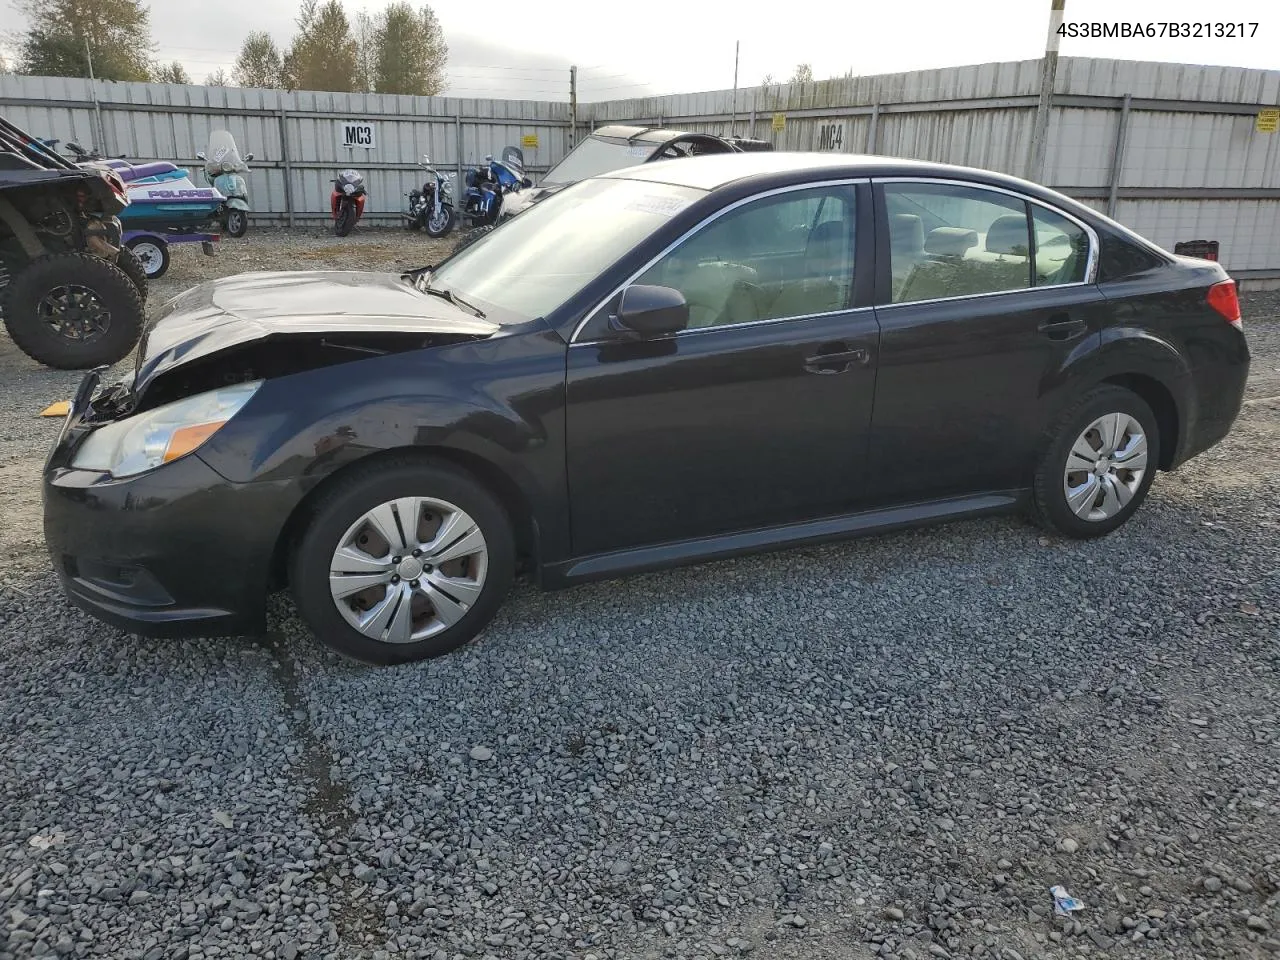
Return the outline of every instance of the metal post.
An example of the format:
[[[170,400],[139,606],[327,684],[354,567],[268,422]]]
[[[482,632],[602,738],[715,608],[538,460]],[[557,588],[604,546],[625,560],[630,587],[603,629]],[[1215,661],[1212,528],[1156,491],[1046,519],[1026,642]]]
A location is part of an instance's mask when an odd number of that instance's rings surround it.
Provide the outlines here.
[[[1131,94],[1125,93],[1118,125],[1111,172],[1109,193],[1106,212],[1109,217],[1115,217],[1118,197],[1118,193],[1123,167],[1131,100]]]
[[[1047,134],[1052,106],[1052,98],[1058,60],[1059,39],[1058,30],[1063,21],[1065,0],[1051,0],[1051,15],[1044,57],[1041,62],[1040,89],[1027,165],[1026,178],[1030,180],[1042,179],[1045,158]]]
[[[456,110],[455,123],[456,142],[457,178],[455,182],[458,193],[455,197],[455,202],[461,202],[461,192],[464,188],[463,169],[463,139],[461,121],[461,109],[459,105]]]
[[[736,125],[738,74],[740,41],[735,41],[735,57],[733,86],[732,107],[729,135],[731,137],[735,135],[734,129]]]
[[[284,170],[284,192],[287,224],[291,229],[295,224],[292,176],[293,174],[288,143],[287,112],[284,108],[278,111],[281,146],[281,151]]]
[[[875,154],[877,148],[878,130],[878,123],[880,108],[879,100],[877,99],[872,106],[867,133],[866,150],[866,154]]]
[[[89,74],[91,98],[97,119],[99,151],[102,155],[107,155],[109,151],[106,143],[105,130],[100,104],[96,92],[96,82],[93,71],[92,57],[87,34],[84,39]]]
[[[570,71],[570,117],[571,125],[570,150],[576,145],[577,113],[577,66],[571,66]]]

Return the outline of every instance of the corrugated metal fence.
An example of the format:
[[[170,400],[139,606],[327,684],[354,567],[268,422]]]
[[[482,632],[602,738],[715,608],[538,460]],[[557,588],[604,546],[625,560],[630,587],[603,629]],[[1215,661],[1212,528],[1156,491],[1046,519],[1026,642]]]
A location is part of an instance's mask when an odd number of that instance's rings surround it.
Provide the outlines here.
[[[6,117],[34,136],[98,145],[107,155],[124,154],[129,158],[166,159],[193,169],[197,182],[202,182],[196,152],[203,150],[210,131],[223,127],[232,133],[242,153],[254,153],[249,179],[250,199],[257,221],[296,223],[327,217],[332,176],[347,166],[364,172],[369,191],[365,219],[375,221],[393,219],[405,203],[404,194],[423,180],[418,162],[425,153],[444,171],[458,171],[509,144],[520,145],[525,137],[536,138],[537,146],[523,146],[528,172],[535,178],[563,156],[570,144],[569,106],[563,103],[269,90],[98,81],[94,86],[84,79],[0,75],[0,108]],[[373,146],[343,146],[347,124],[362,123],[372,128]]]
[[[1222,260],[1236,277],[1258,280],[1280,278],[1280,132],[1268,133],[1257,115],[1280,104],[1280,71],[1160,63],[1062,58],[1056,75],[1043,171],[1028,170],[1040,80],[1040,60],[989,64],[819,82],[610,102],[587,107],[592,123],[635,122],[770,139],[777,149],[838,151],[908,157],[986,168],[1037,180],[1096,207],[1169,249],[1182,240],[1219,240]]]
[[[1280,278],[1280,133],[1266,133],[1258,113],[1280,103],[1280,71],[1159,63],[1063,58],[1058,67],[1043,171],[1028,170],[1040,79],[1040,60],[1000,63],[798,84],[579,105],[580,132],[608,122],[639,122],[772,139],[778,149],[879,153],[984,167],[1036,179],[1095,206],[1170,249],[1180,240],[1219,240],[1223,263],[1242,279]],[[562,157],[573,141],[568,103],[410,97],[97,82],[95,92],[86,80],[0,75],[0,110],[33,134],[105,145],[108,152],[193,166],[211,128],[230,129],[242,150],[254,152],[250,199],[259,214],[283,223],[326,217],[330,177],[344,165],[364,170],[370,185],[369,218],[393,217],[419,176],[415,163],[426,152],[445,169],[459,169],[528,136],[539,146],[523,148],[534,179]],[[341,147],[345,125],[355,120],[374,127],[374,149]]]

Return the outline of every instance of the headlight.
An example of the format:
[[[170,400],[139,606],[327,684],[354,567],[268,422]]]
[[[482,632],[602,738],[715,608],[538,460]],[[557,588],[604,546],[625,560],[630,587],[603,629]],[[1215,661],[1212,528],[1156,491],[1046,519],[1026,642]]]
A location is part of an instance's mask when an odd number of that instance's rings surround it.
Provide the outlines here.
[[[349,195],[353,193],[355,189],[354,185],[350,183],[343,184],[343,192]]]
[[[218,389],[181,400],[100,428],[91,433],[75,454],[71,465],[76,468],[109,472],[114,477],[131,476],[179,458],[195,450],[236,414],[260,387],[263,381],[259,380]]]

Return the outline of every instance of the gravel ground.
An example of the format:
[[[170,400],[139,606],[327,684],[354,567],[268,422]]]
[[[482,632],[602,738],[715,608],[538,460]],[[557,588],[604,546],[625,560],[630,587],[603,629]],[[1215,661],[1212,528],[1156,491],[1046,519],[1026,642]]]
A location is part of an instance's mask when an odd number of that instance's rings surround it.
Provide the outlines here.
[[[0,338],[0,739],[0,956],[352,958],[805,958],[1262,957],[1280,954],[1280,560],[1276,554],[1280,460],[1280,294],[1247,297],[1246,321],[1255,357],[1249,404],[1228,440],[1155,484],[1147,506],[1123,530],[1095,544],[1056,541],[1015,519],[986,520],[680,570],[542,595],[523,585],[479,643],[440,661],[385,670],[339,661],[308,639],[285,599],[276,600],[267,640],[156,641],[133,638],[67,609],[51,586],[40,538],[37,474],[57,423],[33,415],[78,379],[38,368]],[[180,249],[158,299],[215,272],[299,264],[399,268],[436,255],[421,238],[370,230],[351,240],[258,234],[209,260]],[[1060,883],[1086,904],[1069,922],[1053,918],[1049,886]]]

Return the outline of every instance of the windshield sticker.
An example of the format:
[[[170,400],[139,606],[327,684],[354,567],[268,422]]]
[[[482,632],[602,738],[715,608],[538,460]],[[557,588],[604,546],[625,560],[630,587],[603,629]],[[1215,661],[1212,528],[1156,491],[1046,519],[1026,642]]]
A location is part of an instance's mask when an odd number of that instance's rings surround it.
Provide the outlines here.
[[[687,206],[687,202],[684,198],[656,195],[647,195],[636,198],[625,205],[624,209],[631,211],[650,213],[666,216],[672,216]]]
[[[651,147],[633,145],[628,148],[627,153],[629,156],[638,157],[647,157],[651,151]]]

